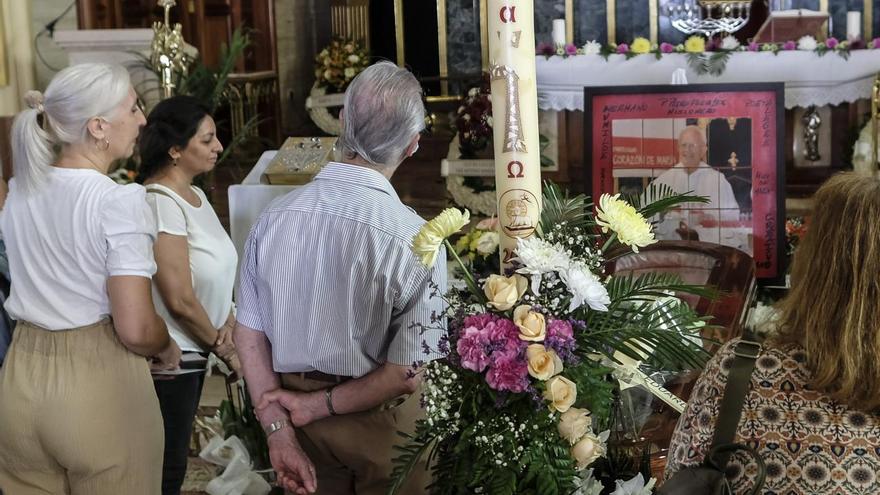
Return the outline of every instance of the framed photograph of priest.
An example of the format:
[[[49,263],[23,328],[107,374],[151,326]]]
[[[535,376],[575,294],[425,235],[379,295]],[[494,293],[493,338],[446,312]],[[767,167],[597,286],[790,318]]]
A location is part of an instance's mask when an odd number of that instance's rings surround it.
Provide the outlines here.
[[[698,91],[704,86],[716,89],[718,85],[688,86],[640,87],[644,89],[663,88],[659,93],[631,93],[633,87],[585,88],[585,106],[591,113],[585,116],[587,180],[587,189],[595,197],[607,192],[640,195],[650,188],[663,185],[679,193],[689,192],[708,198],[708,203],[688,203],[651,219],[658,239],[675,240],[697,240],[735,247],[753,256],[761,279],[778,279],[781,275],[784,219],[782,163],[781,88],[764,92]]]

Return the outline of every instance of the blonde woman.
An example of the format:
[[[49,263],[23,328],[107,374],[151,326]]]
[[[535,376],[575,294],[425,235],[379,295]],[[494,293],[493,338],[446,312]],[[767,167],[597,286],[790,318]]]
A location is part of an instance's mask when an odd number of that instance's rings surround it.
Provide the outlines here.
[[[831,178],[815,194],[808,232],[800,244],[794,258],[790,292],[780,305],[779,334],[765,342],[757,359],[734,441],[754,447],[767,466],[763,493],[810,494],[880,494],[880,396],[880,264],[880,181],[846,172]],[[667,477],[686,466],[700,464],[710,447],[737,339],[723,346],[710,362],[697,383],[688,407],[680,419],[671,443]],[[750,490],[755,472],[739,454],[734,455],[726,468],[735,494]]]
[[[0,215],[0,229],[7,248],[12,282],[6,309],[18,323],[10,349],[0,373],[0,489],[9,494],[157,494],[160,486],[163,442],[161,417],[146,357],[152,357],[156,368],[177,368],[181,352],[152,306],[151,277],[156,269],[152,253],[155,228],[141,185],[119,186],[105,174],[113,161],[131,156],[144,119],[125,69],[116,65],[84,64],[68,67],[53,78],[44,95],[30,91],[27,100],[30,108],[17,115],[12,131],[14,176],[7,201]]]

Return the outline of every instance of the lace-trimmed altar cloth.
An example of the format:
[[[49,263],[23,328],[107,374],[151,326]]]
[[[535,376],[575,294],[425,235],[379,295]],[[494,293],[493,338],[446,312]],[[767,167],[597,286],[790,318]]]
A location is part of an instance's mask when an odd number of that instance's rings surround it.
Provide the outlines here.
[[[658,60],[653,54],[639,55],[628,60],[622,55],[611,55],[607,61],[599,55],[582,55],[566,58],[537,56],[538,107],[543,110],[584,110],[583,96],[584,86],[599,86],[669,84],[674,70],[683,67],[687,72],[687,79],[691,84],[706,83],[785,82],[785,108],[832,105],[870,97],[873,79],[880,70],[880,49],[851,50],[848,61],[836,53],[827,53],[821,57],[813,52],[797,51],[780,51],[777,55],[767,52],[733,52],[727,62],[725,70],[720,76],[698,75],[688,67],[687,54],[665,54]]]

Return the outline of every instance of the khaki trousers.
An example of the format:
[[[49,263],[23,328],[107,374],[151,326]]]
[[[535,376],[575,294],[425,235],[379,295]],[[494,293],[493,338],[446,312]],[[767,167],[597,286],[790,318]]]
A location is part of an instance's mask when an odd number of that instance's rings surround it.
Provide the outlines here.
[[[53,494],[98,495],[155,495],[160,493],[164,439],[161,414],[146,360],[126,349],[118,339],[111,323],[106,321],[67,331],[48,331],[26,322],[18,322],[9,353],[0,372],[0,489],[10,495]]]
[[[318,484],[317,495],[386,495],[391,478],[392,459],[399,454],[392,448],[403,440],[396,431],[413,433],[416,420],[425,416],[420,404],[420,392],[406,397],[402,397],[370,411],[328,417],[296,430],[298,439],[303,449],[315,465]],[[431,478],[423,459],[413,470],[406,483],[398,493],[408,495],[426,494]],[[303,378],[298,374],[281,374],[283,388],[296,391],[312,391],[327,388],[331,383]]]

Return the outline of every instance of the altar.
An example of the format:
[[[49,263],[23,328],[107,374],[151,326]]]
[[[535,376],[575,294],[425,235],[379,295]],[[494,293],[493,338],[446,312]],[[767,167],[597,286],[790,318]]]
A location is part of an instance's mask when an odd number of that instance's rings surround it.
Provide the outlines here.
[[[688,55],[680,53],[666,54],[658,59],[651,55],[639,55],[628,59],[623,55],[610,55],[607,61],[600,55],[586,55],[564,58],[556,56],[548,58],[539,55],[536,62],[539,106],[542,110],[583,110],[583,86],[601,86],[669,84],[674,70],[684,69],[689,83],[785,82],[785,108],[790,109],[797,107],[836,105],[870,97],[873,80],[880,70],[880,49],[851,50],[848,60],[835,53],[828,53],[821,56],[815,53],[795,50],[772,53],[732,52],[721,75],[698,74],[688,65]]]

